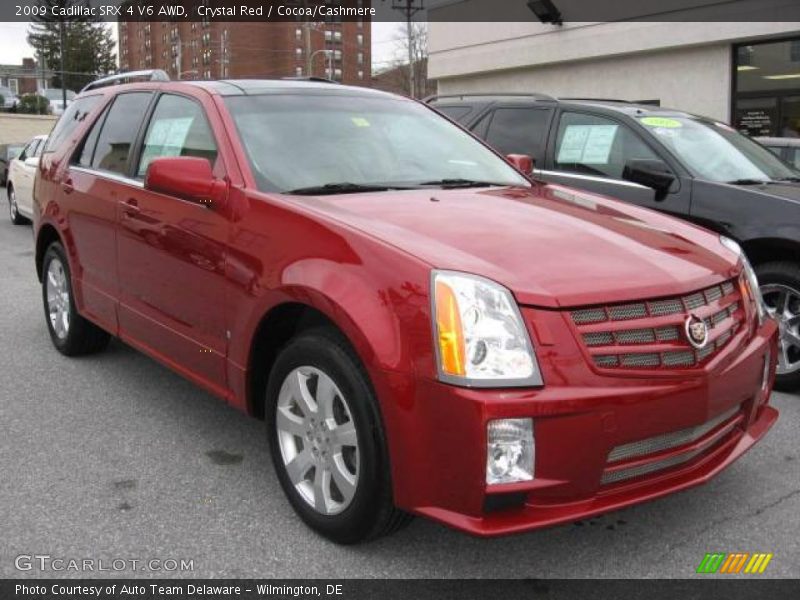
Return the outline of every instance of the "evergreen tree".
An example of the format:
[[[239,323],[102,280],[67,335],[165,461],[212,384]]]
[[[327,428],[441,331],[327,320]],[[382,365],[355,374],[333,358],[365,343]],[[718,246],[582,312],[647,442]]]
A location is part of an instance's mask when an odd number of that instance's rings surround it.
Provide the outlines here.
[[[62,8],[73,7],[91,7],[91,0],[38,0],[38,4],[47,9],[47,15],[34,17],[28,31],[28,42],[36,51],[40,60],[44,58],[47,68],[54,73],[52,86],[78,91],[85,85],[99,76],[116,70],[115,44],[108,26],[96,17],[86,16],[64,17],[52,16],[52,7],[57,6]],[[62,51],[64,60],[63,75],[61,71]]]

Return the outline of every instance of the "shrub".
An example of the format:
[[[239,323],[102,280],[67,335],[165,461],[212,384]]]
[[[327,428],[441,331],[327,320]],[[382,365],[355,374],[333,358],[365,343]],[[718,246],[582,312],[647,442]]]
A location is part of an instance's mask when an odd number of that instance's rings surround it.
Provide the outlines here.
[[[27,94],[21,97],[18,108],[18,112],[28,114],[49,114],[50,110],[50,103],[46,97],[36,94]]]

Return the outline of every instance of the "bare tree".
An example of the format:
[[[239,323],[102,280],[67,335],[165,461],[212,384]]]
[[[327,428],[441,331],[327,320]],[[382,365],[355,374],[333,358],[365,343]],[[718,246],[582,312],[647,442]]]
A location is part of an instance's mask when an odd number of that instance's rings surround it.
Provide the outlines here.
[[[427,76],[428,48],[428,26],[426,22],[410,21],[411,22],[398,24],[397,33],[397,46],[395,52],[396,57],[392,68],[398,71],[405,81],[400,86],[403,92],[410,96],[420,98],[429,95],[433,91]]]

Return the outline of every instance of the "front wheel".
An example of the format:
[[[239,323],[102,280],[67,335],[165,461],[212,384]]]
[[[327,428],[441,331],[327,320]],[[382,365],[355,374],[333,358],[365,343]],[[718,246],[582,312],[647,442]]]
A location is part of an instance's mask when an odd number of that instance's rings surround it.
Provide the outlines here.
[[[20,214],[18,208],[14,186],[8,183],[7,193],[10,219],[14,225],[21,225],[27,223],[27,219]]]
[[[337,543],[352,544],[390,533],[408,521],[408,516],[395,508],[392,502],[388,455],[376,398],[363,368],[345,340],[335,331],[323,329],[303,334],[290,342],[279,355],[270,375],[266,401],[268,433],[273,462],[282,487],[295,511],[314,530]]]
[[[773,262],[763,264],[756,267],[761,292],[770,314],[778,323],[780,331],[779,351],[775,387],[780,390],[791,391],[800,387],[800,265],[788,262]]]
[[[79,315],[75,305],[68,262],[62,244],[55,242],[48,247],[44,256],[42,266],[42,293],[47,326],[54,346],[63,354],[69,356],[88,354],[100,351],[106,347],[110,338],[109,334]]]

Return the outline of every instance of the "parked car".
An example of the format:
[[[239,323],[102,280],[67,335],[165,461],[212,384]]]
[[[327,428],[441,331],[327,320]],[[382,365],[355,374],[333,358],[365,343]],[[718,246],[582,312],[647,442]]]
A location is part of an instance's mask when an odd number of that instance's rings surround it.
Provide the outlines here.
[[[54,115],[61,115],[65,111],[64,95],[61,88],[50,88],[48,89],[39,91],[40,95],[48,99],[50,107],[50,113]],[[68,106],[72,100],[74,100],[76,93],[71,90],[66,90],[66,106]]]
[[[19,155],[11,161],[9,168],[8,179],[6,190],[11,221],[15,224],[25,224],[32,217],[34,181],[41,154],[47,139],[47,135],[40,135],[32,138]]]
[[[7,110],[12,108],[19,103],[19,98],[13,91],[6,87],[0,85],[0,98],[2,98],[2,107]]]
[[[796,169],[800,169],[800,138],[778,137],[757,137],[756,140],[784,161]]]
[[[766,434],[778,416],[769,402],[777,353],[777,324],[767,317],[752,270],[737,243],[687,223],[614,200],[525,177],[531,161],[518,155],[507,160],[423,104],[379,91],[310,81],[120,82],[121,75],[99,81],[72,101],[47,142],[37,177],[34,213],[35,256],[50,337],[57,351],[70,356],[102,350],[113,335],[146,353],[243,411],[264,418],[274,468],[291,505],[309,526],[338,543],[351,543],[388,533],[417,513],[480,536],[501,535],[579,519],[699,485],[724,469]]]
[[[5,187],[8,179],[8,173],[10,162],[19,155],[19,154],[24,148],[25,144],[0,144],[0,187]]]
[[[675,110],[614,100],[556,99],[542,95],[492,95],[439,96],[428,100],[438,110],[464,125],[503,153],[523,153],[536,157],[536,177],[614,197],[697,223],[738,241],[755,267],[769,311],[779,321],[782,333],[777,388],[791,390],[800,388],[800,173],[724,123]]]

